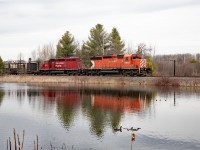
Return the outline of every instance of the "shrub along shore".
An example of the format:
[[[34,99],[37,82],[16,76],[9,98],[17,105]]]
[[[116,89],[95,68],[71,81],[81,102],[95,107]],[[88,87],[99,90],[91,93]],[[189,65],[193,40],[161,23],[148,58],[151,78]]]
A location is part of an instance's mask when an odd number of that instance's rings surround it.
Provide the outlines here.
[[[63,83],[82,84],[87,85],[87,84],[108,85],[118,86],[119,85],[127,86],[138,85],[146,85],[167,86],[172,86],[193,87],[200,87],[200,77],[129,77],[101,76],[44,76],[24,75],[3,75],[5,76],[0,76],[0,82],[5,83]]]

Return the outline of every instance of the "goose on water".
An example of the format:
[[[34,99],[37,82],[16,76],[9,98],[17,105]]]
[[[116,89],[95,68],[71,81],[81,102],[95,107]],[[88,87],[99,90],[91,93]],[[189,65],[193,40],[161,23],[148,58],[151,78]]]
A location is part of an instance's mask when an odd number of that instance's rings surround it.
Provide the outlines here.
[[[121,128],[115,128],[114,130],[115,132],[119,131],[122,132],[122,126],[119,127]]]

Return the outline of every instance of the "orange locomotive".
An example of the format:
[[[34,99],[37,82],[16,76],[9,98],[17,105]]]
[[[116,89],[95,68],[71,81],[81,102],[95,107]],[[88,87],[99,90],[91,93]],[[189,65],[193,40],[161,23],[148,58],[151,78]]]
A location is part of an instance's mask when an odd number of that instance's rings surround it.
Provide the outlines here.
[[[128,75],[133,76],[145,76],[151,74],[151,68],[147,68],[146,61],[146,59],[141,59],[140,55],[136,54],[123,54],[119,55],[101,56],[94,56],[90,58],[92,66],[91,67],[93,73],[105,75],[106,74],[120,74],[126,76]]]

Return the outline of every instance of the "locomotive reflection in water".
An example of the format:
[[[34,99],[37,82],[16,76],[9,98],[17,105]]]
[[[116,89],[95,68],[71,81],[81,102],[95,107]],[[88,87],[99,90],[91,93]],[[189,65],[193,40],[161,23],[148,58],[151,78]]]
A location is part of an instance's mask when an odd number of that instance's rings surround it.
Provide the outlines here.
[[[76,112],[81,105],[83,114],[90,122],[90,131],[94,134],[100,137],[103,136],[105,126],[109,126],[113,129],[119,127],[121,120],[123,117],[124,112],[132,112],[137,113],[144,110],[148,107],[153,96],[152,92],[140,91],[129,91],[109,90],[105,90],[83,89],[79,89],[71,88],[62,90],[57,87],[53,88],[45,88],[39,91],[28,90],[28,94],[30,99],[34,99],[34,95],[39,95],[43,97],[44,101],[44,108],[52,108],[45,106],[51,104],[56,103],[57,108],[56,108],[59,119],[64,127],[67,129],[69,129],[75,117]]]

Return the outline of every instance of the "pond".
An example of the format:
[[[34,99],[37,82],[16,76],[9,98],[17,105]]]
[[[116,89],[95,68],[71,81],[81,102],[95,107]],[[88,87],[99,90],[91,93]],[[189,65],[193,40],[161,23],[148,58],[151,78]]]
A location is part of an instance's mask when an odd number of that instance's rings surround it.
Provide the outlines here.
[[[131,87],[127,88],[121,87],[112,87],[104,88],[100,86],[62,85],[35,85],[11,83],[0,83],[0,149],[5,150],[9,147],[9,136],[12,146],[12,150],[14,150],[14,128],[16,131],[16,141],[18,147],[18,142],[17,133],[19,136],[19,141],[22,146],[23,132],[24,129],[24,150],[34,149],[34,146],[37,145],[37,136],[39,149],[52,150],[50,149],[63,150],[73,149],[76,150],[103,150],[101,149],[109,150],[113,149],[118,150],[130,149],[141,150],[151,149],[166,150],[200,149],[200,134],[199,130],[200,124],[200,89],[163,87]],[[131,130],[139,128],[138,131]]]

